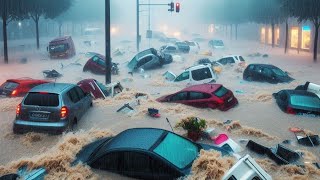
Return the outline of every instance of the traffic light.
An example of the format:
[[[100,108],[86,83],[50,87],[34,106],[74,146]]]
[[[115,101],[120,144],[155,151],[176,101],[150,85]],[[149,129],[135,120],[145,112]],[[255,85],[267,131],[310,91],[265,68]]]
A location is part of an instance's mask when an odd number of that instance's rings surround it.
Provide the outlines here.
[[[176,12],[179,13],[180,11],[180,3],[176,3]]]
[[[169,8],[168,11],[173,12],[174,10],[174,2],[172,2],[168,4]]]

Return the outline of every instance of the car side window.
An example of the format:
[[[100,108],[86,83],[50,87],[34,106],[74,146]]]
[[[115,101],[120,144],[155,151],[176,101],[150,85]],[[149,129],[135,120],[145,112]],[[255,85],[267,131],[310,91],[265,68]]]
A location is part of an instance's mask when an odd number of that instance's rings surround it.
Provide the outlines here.
[[[76,91],[78,95],[79,99],[83,99],[85,97],[85,93],[83,91],[80,87],[75,87]]]
[[[250,65],[249,68],[250,70],[254,70],[255,69],[254,65]]]
[[[93,59],[93,61],[102,66],[105,66],[105,64],[104,60],[97,56],[94,56]]]
[[[204,99],[210,98],[210,95],[204,93],[196,92],[190,92],[190,95],[189,100],[193,100]]]
[[[77,89],[73,88],[70,90],[69,91],[67,94],[70,99],[73,103],[76,103],[80,100],[76,90]]]
[[[189,75],[189,71],[185,71],[187,72],[184,72],[178,76],[175,80],[175,82],[183,81],[189,79],[190,78]]]
[[[227,63],[235,63],[234,58],[233,57],[229,57],[227,61]]]
[[[219,60],[219,64],[220,63],[224,65],[228,64],[227,63],[227,59],[225,58],[223,58]]]
[[[187,92],[182,92],[178,93],[174,95],[170,98],[170,101],[176,101],[187,100]]]
[[[263,68],[262,71],[265,76],[270,77],[272,76],[272,71],[268,68]]]
[[[137,67],[139,67],[147,63],[152,60],[153,56],[149,55],[150,56],[147,56],[143,58],[137,63]]]
[[[237,56],[233,56],[237,59],[235,60],[239,60]]]
[[[191,72],[192,76],[192,78],[196,81],[200,81],[205,79],[212,78],[212,75],[210,69],[207,67],[205,68],[194,70]]]
[[[124,163],[121,160],[122,154],[118,152],[111,152],[113,153],[109,153],[98,159],[92,163],[90,164],[93,168],[105,170],[114,171],[120,171],[123,167],[122,163]]]
[[[166,49],[173,51],[177,49],[176,48],[172,46],[170,46]]]

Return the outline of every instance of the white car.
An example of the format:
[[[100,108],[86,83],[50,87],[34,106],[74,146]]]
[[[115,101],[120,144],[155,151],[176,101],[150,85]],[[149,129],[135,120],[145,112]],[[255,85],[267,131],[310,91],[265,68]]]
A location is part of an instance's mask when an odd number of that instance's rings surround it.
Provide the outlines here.
[[[182,83],[186,84],[186,86],[189,86],[199,84],[216,82],[217,78],[217,76],[215,72],[213,70],[211,66],[211,64],[200,64],[202,65],[198,65],[190,67],[184,70],[181,74],[177,76],[173,73],[169,71],[167,71],[164,75],[166,79],[170,81]]]
[[[210,40],[208,44],[209,46],[210,47],[214,49],[224,49],[225,48],[224,44],[222,40]]]
[[[243,57],[239,55],[228,55],[230,56],[225,56],[220,59],[214,62],[219,64],[221,65],[232,64],[236,63],[237,64],[245,64],[245,61]]]
[[[200,44],[199,46],[198,42],[190,41],[184,41],[189,45],[190,49],[190,53],[194,53],[198,54],[200,50]]]
[[[160,52],[170,54],[175,54],[179,53],[179,50],[177,46],[176,45],[168,44],[170,45],[165,45],[160,47]]]
[[[311,92],[315,94],[320,98],[320,85],[314,83],[308,82],[306,82],[305,85],[301,85],[296,88],[296,90],[305,90]]]

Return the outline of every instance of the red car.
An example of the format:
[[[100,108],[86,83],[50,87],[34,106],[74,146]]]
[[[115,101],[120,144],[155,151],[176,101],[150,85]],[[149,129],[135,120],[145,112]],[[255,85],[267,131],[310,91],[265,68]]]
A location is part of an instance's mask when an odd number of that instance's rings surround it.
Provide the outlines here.
[[[46,83],[48,83],[51,81],[33,79],[29,78],[22,78],[20,79],[9,79],[0,86],[0,96],[15,97],[24,96],[29,90],[38,85]]]
[[[101,55],[97,53],[92,57],[90,58],[84,66],[83,68],[83,72],[90,71],[95,74],[102,74],[102,75],[106,73],[106,69],[105,56]],[[118,64],[112,62],[111,73],[115,75],[119,73]]]
[[[235,106],[238,104],[238,101],[235,96],[234,96],[232,91],[224,87],[223,85],[219,84],[203,84],[199,85],[196,85],[188,87],[176,93],[158,98],[157,101],[162,102],[166,102],[181,103],[183,104],[201,108],[208,108],[208,107],[213,109],[218,108],[219,110],[226,111]]]

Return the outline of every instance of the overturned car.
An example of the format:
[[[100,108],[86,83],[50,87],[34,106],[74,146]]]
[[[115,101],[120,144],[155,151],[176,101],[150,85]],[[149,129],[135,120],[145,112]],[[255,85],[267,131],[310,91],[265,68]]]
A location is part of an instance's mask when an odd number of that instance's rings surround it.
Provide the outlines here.
[[[140,52],[135,56],[133,58],[128,64],[127,66],[131,72],[135,71],[139,69],[143,69],[146,70],[158,68],[163,66],[163,65],[171,63],[173,60],[171,55],[159,52],[155,49],[154,48],[150,48]]]
[[[163,75],[167,80],[175,82],[184,83],[188,86],[197,84],[208,83],[216,82],[217,78],[217,76],[214,70],[212,69],[211,64],[199,64],[201,65],[196,65],[188,68],[184,70],[181,74],[177,76],[172,72],[168,71],[164,74]]]
[[[119,81],[118,82],[112,83],[106,86],[94,79],[84,79],[77,83],[77,84],[84,92],[89,93],[96,99],[101,98],[105,99],[108,95],[109,96],[113,97],[121,92],[122,92],[123,88]]]
[[[281,110],[289,114],[301,114],[299,115],[309,114],[320,115],[320,99],[315,93],[303,90],[282,90],[278,92],[273,94],[273,96],[276,100],[276,102]]]
[[[95,74],[102,74],[100,75],[106,74],[106,67],[105,56],[102,55],[97,53],[96,54],[92,53],[93,56],[90,58],[84,66],[83,68],[83,72],[85,72],[89,71]],[[112,65],[111,70],[111,74],[115,75],[119,74],[119,72],[118,63],[116,63],[112,62],[111,65]]]

